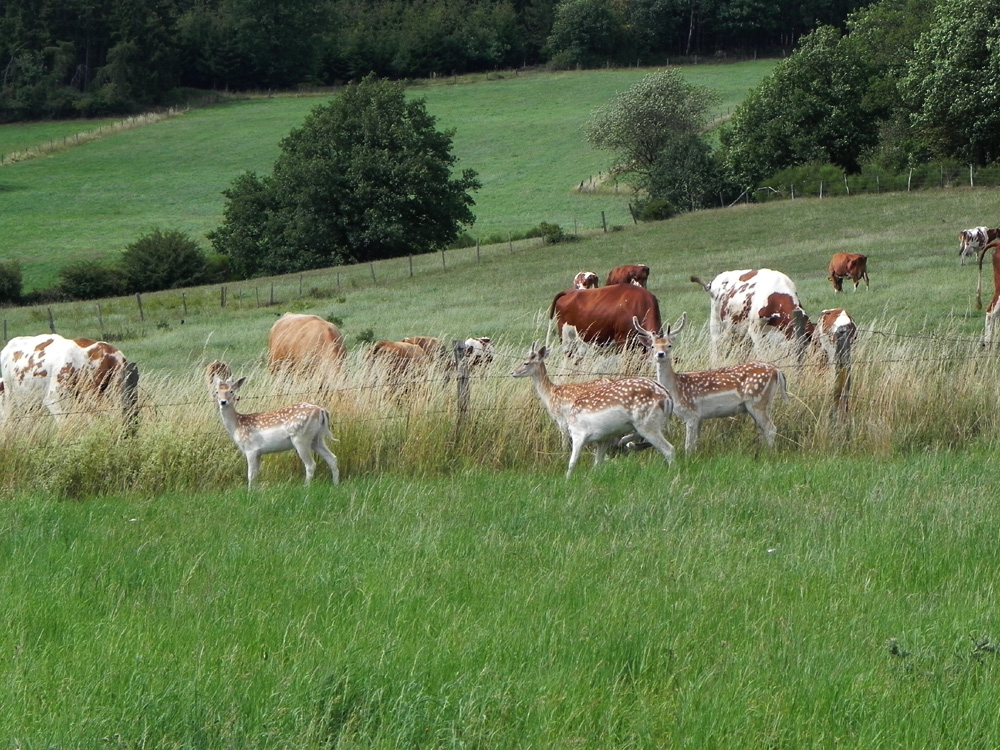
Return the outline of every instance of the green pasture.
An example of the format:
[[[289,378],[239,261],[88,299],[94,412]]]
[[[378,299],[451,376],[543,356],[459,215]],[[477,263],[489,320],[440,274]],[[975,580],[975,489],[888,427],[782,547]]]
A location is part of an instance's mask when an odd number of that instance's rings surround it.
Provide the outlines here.
[[[181,230],[201,239],[221,222],[225,188],[242,172],[268,173],[279,153],[279,141],[315,107],[329,100],[330,94],[258,97],[190,110],[185,114],[21,163],[0,166],[0,237],[0,259],[22,260],[26,290],[54,284],[59,268],[76,259],[112,257],[140,235],[154,228]],[[632,222],[627,209],[628,196],[612,187],[598,195],[576,193],[573,189],[608,166],[607,157],[588,148],[581,129],[593,110],[649,72],[648,69],[515,75],[467,84],[444,82],[415,86],[412,95],[426,97],[429,111],[438,117],[440,128],[455,128],[454,151],[462,166],[478,170],[484,187],[476,195],[477,222],[471,233],[486,239],[524,231],[545,221],[573,229],[595,228],[605,222],[619,225]],[[719,115],[725,115],[774,64],[769,60],[724,65],[683,67],[689,79],[720,92]],[[0,127],[0,153],[48,143],[52,138],[71,135],[66,129],[92,130],[92,123]]]

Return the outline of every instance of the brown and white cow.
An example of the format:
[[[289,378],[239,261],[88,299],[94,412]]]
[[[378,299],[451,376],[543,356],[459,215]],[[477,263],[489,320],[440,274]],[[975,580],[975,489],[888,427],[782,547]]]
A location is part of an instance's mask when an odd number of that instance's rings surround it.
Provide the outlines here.
[[[985,253],[984,247],[992,241],[1000,238],[1000,228],[989,228],[985,226],[981,226],[959,231],[960,247],[959,253],[961,265],[965,265],[966,259],[974,253],[978,253],[980,267]]]
[[[757,357],[763,356],[766,343],[795,343],[798,355],[803,357],[810,330],[810,323],[800,304],[795,285],[785,274],[767,268],[730,271],[721,273],[707,284],[692,275],[691,281],[703,287],[711,298],[710,329],[713,364],[722,360],[724,346],[741,345],[748,339]],[[645,330],[658,330],[644,325]]]
[[[134,420],[138,412],[137,395],[138,371],[117,348],[108,343],[84,338],[67,339],[55,333],[12,338],[0,352],[0,367],[4,380],[4,411],[9,414],[12,409],[41,405],[60,421],[73,411],[99,408],[111,398],[116,398],[126,420]]]
[[[640,343],[632,323],[632,316],[638,318],[644,327],[651,330],[659,330],[661,323],[659,306],[656,297],[644,288],[628,284],[618,284],[595,289],[567,290],[557,294],[550,306],[549,318],[555,318],[560,339],[564,339],[564,327],[573,326],[579,339],[587,344],[614,345],[623,348],[631,344]]]
[[[862,279],[866,283],[866,289],[870,289],[867,268],[867,255],[841,252],[834,255],[829,264],[828,269],[830,274],[828,278],[833,284],[835,292],[842,292],[843,279],[850,279],[853,283],[856,292]]]
[[[849,356],[851,349],[857,338],[858,331],[854,319],[842,308],[823,310],[820,314],[817,323],[809,326],[811,339],[824,355],[829,364],[847,364],[842,360]]]
[[[1000,315],[1000,239],[987,244],[986,251],[991,255],[994,279],[994,295],[986,310],[984,330],[982,345],[988,347],[993,345],[993,334],[997,319]]]
[[[650,270],[646,265],[637,264],[621,266],[613,269],[609,272],[606,282],[606,286],[621,284],[630,284],[641,287],[646,288]]]
[[[579,289],[599,288],[599,278],[596,273],[588,271],[581,271],[574,276],[573,288]]]
[[[269,363],[272,374],[284,373],[302,375],[313,372],[319,368],[332,368],[337,371],[345,358],[344,339],[337,326],[315,315],[292,313],[286,313],[271,327],[268,338],[268,351]]]

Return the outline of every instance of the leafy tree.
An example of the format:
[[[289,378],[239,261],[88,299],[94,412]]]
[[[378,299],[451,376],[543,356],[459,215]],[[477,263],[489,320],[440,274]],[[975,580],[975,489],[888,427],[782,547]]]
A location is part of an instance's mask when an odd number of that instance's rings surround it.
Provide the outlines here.
[[[879,123],[885,112],[865,98],[870,80],[869,70],[847,45],[841,45],[841,33],[832,27],[821,27],[802,39],[799,48],[787,59],[778,64],[775,69],[736,109],[732,119],[720,136],[723,158],[734,179],[744,187],[751,187],[784,168],[813,161],[832,163],[849,172],[858,172],[862,154],[877,144]]]
[[[579,64],[590,65],[610,58],[615,54],[619,22],[608,0],[562,0],[556,8],[552,29],[546,45],[546,50],[551,60],[560,67]]]
[[[197,242],[184,232],[175,230],[163,231],[156,229],[142,236],[127,246],[118,262],[125,285],[125,290],[130,293],[156,291],[197,285],[206,282],[208,261],[204,252]]]
[[[587,138],[594,147],[612,152],[614,161],[610,170],[656,198],[666,198],[676,205],[693,208],[702,206],[702,195],[715,189],[715,180],[711,149],[702,139],[709,107],[718,98],[714,91],[687,83],[677,69],[668,69],[647,76],[596,111],[586,127]]]
[[[912,123],[934,152],[940,156],[960,158],[968,163],[985,164],[1000,158],[1000,49],[996,42],[1000,32],[1000,0],[952,0],[937,5],[933,24],[917,43],[900,85],[905,102],[912,113]]]
[[[283,273],[356,261],[366,261],[432,251],[447,245],[459,235],[462,226],[474,223],[472,192],[480,187],[475,171],[466,168],[457,179],[451,175],[457,159],[451,152],[453,131],[437,131],[435,118],[428,114],[423,99],[406,100],[403,85],[370,77],[347,87],[338,98],[313,110],[300,128],[294,130],[280,143],[281,153],[270,176],[258,177],[250,172],[237,178],[227,192],[223,224],[209,235],[216,251],[229,256],[232,270],[238,276]]]
[[[94,260],[84,260],[65,266],[59,271],[57,288],[53,296],[74,299],[96,299],[121,295],[125,290],[125,284],[120,270],[117,266]]]

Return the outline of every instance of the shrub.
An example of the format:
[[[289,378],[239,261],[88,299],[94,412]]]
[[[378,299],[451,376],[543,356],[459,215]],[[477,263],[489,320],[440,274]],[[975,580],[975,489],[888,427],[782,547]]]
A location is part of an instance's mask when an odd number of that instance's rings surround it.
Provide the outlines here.
[[[650,199],[637,202],[634,213],[638,221],[659,221],[669,219],[676,215],[677,211],[673,204],[669,200],[662,198]]]
[[[125,293],[125,283],[120,269],[115,266],[95,260],[83,260],[64,267],[59,272],[59,280],[56,288],[58,295],[65,298],[83,300],[117,296]]]
[[[22,271],[20,263],[14,260],[0,263],[0,304],[14,304],[20,302],[22,297]]]
[[[156,229],[127,246],[119,261],[127,292],[132,293],[157,291],[198,285],[208,282],[209,263],[205,253],[193,238],[178,230],[163,231]]]

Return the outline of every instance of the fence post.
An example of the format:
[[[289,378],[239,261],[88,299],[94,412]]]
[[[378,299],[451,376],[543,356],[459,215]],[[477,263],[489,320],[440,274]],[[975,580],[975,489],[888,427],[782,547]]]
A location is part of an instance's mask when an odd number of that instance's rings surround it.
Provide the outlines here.
[[[47,308],[50,331],[51,333],[55,334],[56,332],[53,315],[51,306]]]
[[[607,231],[607,225],[606,220],[605,211],[601,210],[602,227],[605,234]],[[631,204],[629,207],[631,212]],[[633,216],[634,219],[634,213]]]
[[[409,266],[409,275],[412,279],[413,275],[413,258],[412,254],[408,254]],[[338,277],[338,287],[339,285],[339,275]]]
[[[182,292],[181,294],[183,314],[185,318],[187,317],[186,294],[186,292]]]
[[[842,418],[848,416],[850,395],[852,381],[851,372],[851,352],[856,329],[842,328],[836,332],[835,345],[835,375],[832,411],[833,418]]]
[[[510,231],[508,231],[508,232],[509,254],[513,254],[513,250],[512,235]]]
[[[442,269],[446,269],[445,251],[443,247],[441,251]]]
[[[273,280],[270,284],[269,306],[273,306],[275,304],[274,291],[274,283]]]
[[[96,311],[102,338],[104,338],[104,326],[102,312],[101,308],[100,303],[96,303]]]
[[[374,265],[373,261],[369,263],[370,267],[370,270],[373,283],[377,283],[376,280]]]
[[[464,340],[454,340],[453,345],[453,352],[455,357],[457,373],[457,417],[455,429],[455,440],[457,441],[461,429],[468,415],[470,404],[469,379],[467,361],[467,355],[468,351]]]
[[[226,305],[226,300],[227,294],[226,285],[221,285],[220,288],[220,307],[225,309]]]
[[[300,273],[299,280],[299,293],[298,295],[300,299],[302,298],[303,294],[303,274]]]
[[[800,365],[804,362],[808,344],[805,321],[805,312],[801,307],[797,307],[792,313],[792,323],[795,333],[796,341],[798,345],[798,360]]]
[[[480,240],[477,236],[476,245],[476,251],[477,263],[481,263],[480,248]]]

